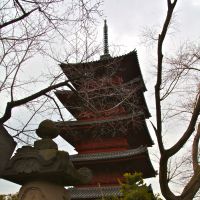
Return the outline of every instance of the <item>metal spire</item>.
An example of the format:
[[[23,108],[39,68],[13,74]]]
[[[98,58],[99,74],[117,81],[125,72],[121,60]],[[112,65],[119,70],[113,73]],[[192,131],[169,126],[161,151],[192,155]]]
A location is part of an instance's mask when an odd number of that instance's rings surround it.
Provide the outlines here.
[[[105,55],[109,54],[108,43],[108,29],[107,22],[108,21],[104,20],[104,55]]]
[[[103,35],[104,41],[103,40],[104,44],[104,54],[100,56],[101,61],[102,60],[107,59],[111,57],[109,53],[108,42],[108,29],[107,22],[105,19],[104,21]]]

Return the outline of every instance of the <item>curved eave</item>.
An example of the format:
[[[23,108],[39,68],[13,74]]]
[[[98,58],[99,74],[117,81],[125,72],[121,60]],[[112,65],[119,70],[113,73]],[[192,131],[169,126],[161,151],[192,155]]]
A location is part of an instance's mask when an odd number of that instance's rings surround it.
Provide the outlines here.
[[[109,167],[110,165],[111,169],[109,170],[114,170],[121,166],[127,166],[132,171],[125,171],[122,173],[128,172],[141,171],[143,174],[145,179],[146,178],[155,177],[156,173],[150,160],[147,148],[145,147],[139,147],[139,148],[127,150],[110,152],[95,153],[87,154],[80,154],[72,155],[71,154],[70,159],[76,167],[80,167],[87,166],[88,168],[92,167],[95,174],[94,168],[95,170],[95,165],[98,165],[98,167],[105,166]],[[118,166],[117,168],[116,165]]]
[[[68,190],[70,194],[70,196],[72,200],[77,199],[102,199],[102,193],[104,197],[119,196],[117,197],[122,196],[121,190],[121,186],[101,186],[97,187],[85,187],[69,188]]]
[[[75,79],[79,79],[79,81],[83,81],[85,80],[84,76],[82,80],[81,79],[81,72],[79,75],[78,72],[81,71],[87,73],[88,69],[93,68],[97,68],[100,66],[111,66],[116,67],[115,64],[120,70],[121,75],[123,78],[124,82],[127,82],[139,76],[141,78],[144,90],[146,92],[146,88],[144,82],[139,64],[136,50],[133,50],[127,54],[120,56],[111,58],[104,60],[100,60],[91,62],[83,63],[61,63],[60,66],[63,71],[68,78],[72,83],[77,90],[79,87],[76,83]],[[75,75],[70,75],[71,73],[71,69],[74,69],[76,72],[76,77],[73,76]]]
[[[121,191],[121,187],[120,185],[114,186],[109,185],[107,186],[93,186],[87,187],[89,186],[69,188],[68,191],[72,200],[85,199],[83,200],[90,199],[101,199],[106,197],[110,198],[111,197],[122,197],[123,195]],[[151,186],[150,184],[148,187],[148,192],[153,193]]]
[[[146,147],[138,147],[140,148],[127,150],[122,151],[104,152],[98,153],[82,154],[78,154],[72,155],[70,156],[70,160],[73,162],[83,162],[98,161],[102,161],[109,160],[109,161],[117,159],[122,159],[131,158],[131,157],[140,155],[144,154],[148,152]]]

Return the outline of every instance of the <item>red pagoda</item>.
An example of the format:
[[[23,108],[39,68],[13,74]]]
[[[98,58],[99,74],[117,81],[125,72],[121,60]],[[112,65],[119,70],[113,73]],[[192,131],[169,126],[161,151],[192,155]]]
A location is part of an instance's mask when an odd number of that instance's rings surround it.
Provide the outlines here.
[[[156,175],[150,160],[147,148],[154,144],[149,133],[145,120],[150,117],[143,93],[146,91],[145,85],[143,80],[138,61],[137,54],[135,50],[125,55],[113,58],[109,55],[108,48],[107,26],[105,20],[104,31],[104,54],[98,61],[74,64],[68,64],[62,63],[61,68],[76,90],[72,91],[67,90],[55,92],[58,98],[66,108],[76,119],[77,121],[57,122],[57,125],[60,129],[60,135],[68,142],[73,145],[78,153],[69,157],[77,169],[84,166],[92,170],[93,178],[89,184],[71,189],[70,188],[72,199],[97,199],[107,196],[120,195],[119,184],[119,179],[122,179],[125,172],[142,172],[144,178],[148,178]]]

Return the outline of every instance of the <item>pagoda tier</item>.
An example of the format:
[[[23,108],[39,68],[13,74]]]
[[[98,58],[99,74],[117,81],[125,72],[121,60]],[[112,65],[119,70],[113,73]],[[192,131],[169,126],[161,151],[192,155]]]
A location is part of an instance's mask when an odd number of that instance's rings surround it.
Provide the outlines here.
[[[116,196],[121,197],[122,195],[121,190],[120,192],[121,188],[120,186],[99,186],[95,187],[85,187],[71,188],[68,190],[70,193],[71,199],[76,200],[85,200],[100,199],[108,197]]]
[[[112,115],[130,113],[144,113],[144,118],[149,118],[150,116],[143,93],[140,86],[134,81],[130,81],[130,82],[115,86],[98,89],[94,89],[82,91],[77,91],[77,95],[73,92],[68,90],[62,91],[56,91],[55,93],[58,98],[67,109],[75,118],[79,120],[104,117]]]
[[[116,116],[102,119],[86,121],[79,121],[57,122],[56,124],[59,128],[61,136],[67,141],[74,146],[79,153],[89,153],[97,151],[107,151],[107,150],[111,151],[115,150],[135,148],[139,146],[152,146],[153,142],[150,136],[145,120],[139,115],[128,114],[130,115]]]
[[[156,174],[151,164],[148,153],[147,149],[144,147],[141,147],[134,149],[117,151],[113,152],[105,152],[86,154],[82,154],[70,155],[70,159],[77,168],[83,167],[83,166],[87,167],[92,170],[93,175],[93,179],[87,186],[98,186],[100,183],[102,186],[111,185],[119,185],[118,179],[123,179],[123,174],[127,172],[142,172],[144,178],[152,177]],[[86,188],[86,185],[82,186]]]
[[[67,63],[63,63],[60,65],[63,71],[68,78],[76,89],[79,90],[87,88],[88,89],[101,88],[105,86],[116,84],[120,84],[128,82],[137,78],[141,79],[142,85],[142,91],[146,90],[140,69],[139,65],[136,51],[135,50],[125,55],[113,58],[111,58],[104,60],[100,60],[92,62],[84,63],[71,64]]]

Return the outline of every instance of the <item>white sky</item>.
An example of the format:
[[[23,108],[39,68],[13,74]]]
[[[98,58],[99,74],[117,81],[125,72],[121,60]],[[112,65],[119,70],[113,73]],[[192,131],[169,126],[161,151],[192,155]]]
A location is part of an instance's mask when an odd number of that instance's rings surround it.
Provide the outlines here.
[[[131,51],[136,48],[138,52],[139,61],[147,88],[149,92],[147,92],[147,103],[151,113],[152,113],[154,107],[153,103],[151,99],[152,95],[151,91],[152,91],[154,84],[150,81],[151,77],[150,73],[152,68],[152,64],[154,60],[155,56],[155,52],[150,48],[146,48],[145,44],[141,44],[141,38],[142,32],[146,27],[151,28],[157,27],[159,28],[163,21],[166,14],[166,1],[156,0],[151,1],[147,0],[105,0],[104,9],[104,13],[106,17],[109,30],[109,36],[110,52],[116,50],[115,45],[120,45],[120,52],[127,52]],[[165,52],[169,53],[174,51],[181,43],[188,40],[195,41],[199,42],[200,36],[200,0],[179,0],[176,9],[176,15],[174,19],[173,29],[170,33],[170,35],[166,45]],[[0,179],[0,194],[10,193],[14,193],[18,191],[19,186],[5,181]],[[150,180],[151,183],[153,183],[153,189],[155,192],[159,192],[157,181]],[[103,22],[98,26],[99,34],[99,40],[101,40],[102,34],[102,30]],[[153,139],[156,143],[153,133],[151,133]]]

